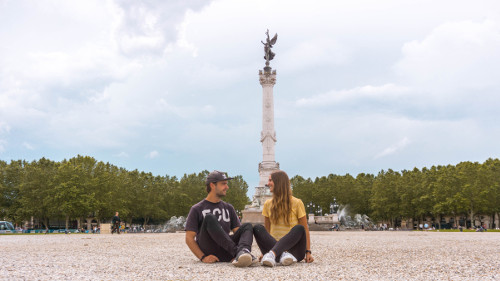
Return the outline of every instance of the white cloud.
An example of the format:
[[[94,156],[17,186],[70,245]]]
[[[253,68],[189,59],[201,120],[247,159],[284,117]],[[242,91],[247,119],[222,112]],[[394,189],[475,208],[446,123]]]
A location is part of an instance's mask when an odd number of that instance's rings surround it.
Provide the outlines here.
[[[128,158],[131,156],[127,153],[122,151],[122,152],[119,153],[113,156],[120,158]]]
[[[5,146],[7,145],[7,141],[0,139],[0,153],[3,153],[5,150]]]
[[[439,93],[439,96],[447,100],[450,96],[454,96],[458,93],[477,91],[493,87],[498,84],[500,72],[500,24],[498,20],[488,19],[481,22],[469,20],[465,21],[447,22],[437,27],[422,40],[415,40],[407,43],[402,47],[403,58],[396,64],[395,69],[403,78],[414,86],[432,93]]]
[[[35,150],[35,147],[29,143],[27,142],[23,142],[22,146],[23,144],[23,148],[24,147],[29,150]]]
[[[159,152],[155,150],[154,150],[150,152],[149,152],[147,156],[147,158],[153,159],[158,157],[159,156]]]
[[[285,69],[288,71],[292,71],[303,70],[311,68],[319,68],[325,65],[331,66],[346,63],[350,58],[352,54],[349,50],[331,37],[313,37],[297,43],[297,44],[284,52],[285,53],[280,54],[282,63],[280,65],[281,69]]]
[[[7,133],[10,131],[10,127],[5,121],[1,121],[0,119],[0,134]],[[0,98],[2,97],[0,94]],[[1,99],[0,101],[1,103]],[[1,109],[1,105],[0,107]]]
[[[119,48],[125,54],[129,56],[161,56],[167,47],[177,40],[177,32],[186,14],[190,11],[194,11],[202,9],[206,5],[210,4],[210,1],[196,0],[183,1],[179,2],[175,1],[159,1],[158,0],[145,2],[133,1],[114,1],[115,12],[114,35]]]
[[[500,155],[495,141],[499,136],[497,106],[500,102],[497,94],[499,71],[498,33],[499,1],[410,1],[400,0],[322,1],[214,0],[160,1],[85,1],[72,3],[56,0],[33,2],[0,0],[0,36],[3,40],[0,50],[0,146],[13,158],[23,157],[37,158],[41,150],[48,158],[54,155],[70,157],[78,153],[87,153],[125,166],[154,172],[181,175],[186,172],[197,172],[217,163],[234,167],[236,174],[243,174],[251,187],[259,180],[255,166],[260,161],[261,99],[262,89],[258,82],[258,70],[264,66],[262,41],[266,29],[279,35],[274,49],[276,56],[270,65],[279,71],[275,88],[276,127],[278,138],[276,158],[284,169],[306,176],[319,176],[334,172],[374,172],[386,167],[396,168],[451,159],[467,160],[484,155]],[[152,165],[150,158],[166,156],[177,158],[176,164]],[[31,152],[21,145],[27,139],[36,150]],[[310,159],[314,159],[314,165],[303,166]]]
[[[376,159],[384,157],[390,155],[394,154],[399,151],[405,148],[410,142],[408,138],[406,137],[394,144],[386,148],[381,152],[374,157]]]
[[[368,85],[351,89],[338,91],[334,90],[327,93],[306,98],[302,98],[296,101],[296,105],[299,107],[323,107],[334,104],[340,104],[350,102],[360,102],[358,103],[373,102],[374,100],[383,101],[389,101],[401,98],[407,94],[408,90],[407,88],[391,84],[386,84],[381,86],[374,86]]]

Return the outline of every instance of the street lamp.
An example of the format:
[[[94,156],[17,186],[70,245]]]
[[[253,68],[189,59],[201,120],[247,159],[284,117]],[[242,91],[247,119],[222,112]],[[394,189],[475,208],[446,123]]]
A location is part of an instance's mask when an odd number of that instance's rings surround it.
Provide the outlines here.
[[[336,201],[336,199],[334,196],[333,200],[333,204],[331,204],[333,211],[333,213],[337,213],[338,208],[339,206]]]
[[[309,208],[309,212],[310,214],[313,213],[311,214],[317,213],[317,208],[319,208],[319,205],[314,204],[312,201],[308,203],[307,206]]]

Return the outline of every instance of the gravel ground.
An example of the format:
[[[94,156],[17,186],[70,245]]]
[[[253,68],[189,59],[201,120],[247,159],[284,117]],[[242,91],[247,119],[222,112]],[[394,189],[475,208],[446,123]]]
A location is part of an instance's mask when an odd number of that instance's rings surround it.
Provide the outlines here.
[[[410,232],[311,232],[312,250],[316,262],[309,264],[303,262],[289,266],[237,268],[228,263],[204,264],[197,260],[185,244],[183,233],[161,234],[150,234],[94,235],[90,234],[26,235],[0,235],[0,244],[2,248],[0,259],[0,280],[7,280],[161,280],[362,280],[500,280],[500,233],[462,233]],[[254,242],[253,253],[257,256],[260,252]]]

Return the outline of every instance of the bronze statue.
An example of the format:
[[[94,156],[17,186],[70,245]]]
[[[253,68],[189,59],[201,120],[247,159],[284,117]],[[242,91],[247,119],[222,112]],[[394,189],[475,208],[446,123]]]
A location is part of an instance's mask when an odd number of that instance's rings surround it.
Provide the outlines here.
[[[269,30],[267,30],[266,34],[267,36],[266,43],[265,43],[261,41],[264,46],[264,50],[265,54],[264,58],[266,61],[266,65],[269,65],[269,61],[273,59],[275,55],[275,53],[271,51],[272,46],[276,43],[277,39],[277,33],[271,40],[269,34]]]

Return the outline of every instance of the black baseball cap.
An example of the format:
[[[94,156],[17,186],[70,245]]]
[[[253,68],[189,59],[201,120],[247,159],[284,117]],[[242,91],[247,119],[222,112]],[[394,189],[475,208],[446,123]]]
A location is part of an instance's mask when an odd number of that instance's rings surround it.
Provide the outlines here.
[[[206,179],[206,184],[211,183],[215,183],[220,181],[224,181],[234,179],[226,176],[228,175],[226,174],[228,173],[215,170],[209,174]]]

